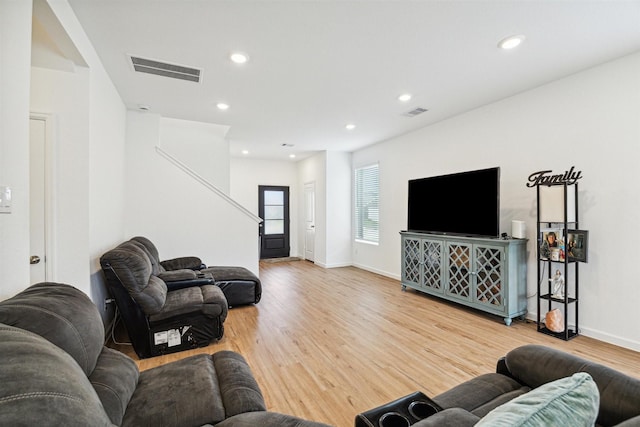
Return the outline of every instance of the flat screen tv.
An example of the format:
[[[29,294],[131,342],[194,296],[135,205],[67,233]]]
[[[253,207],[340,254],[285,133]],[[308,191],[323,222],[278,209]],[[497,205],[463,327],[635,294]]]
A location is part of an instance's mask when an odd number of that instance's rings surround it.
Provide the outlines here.
[[[410,180],[408,184],[408,230],[415,232],[476,236],[499,237],[500,195],[500,167],[492,168]]]

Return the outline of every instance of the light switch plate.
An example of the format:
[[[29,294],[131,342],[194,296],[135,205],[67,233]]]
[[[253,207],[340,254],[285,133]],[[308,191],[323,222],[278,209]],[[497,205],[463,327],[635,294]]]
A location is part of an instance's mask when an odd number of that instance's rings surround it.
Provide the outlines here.
[[[11,188],[7,186],[0,186],[0,213],[11,213]]]

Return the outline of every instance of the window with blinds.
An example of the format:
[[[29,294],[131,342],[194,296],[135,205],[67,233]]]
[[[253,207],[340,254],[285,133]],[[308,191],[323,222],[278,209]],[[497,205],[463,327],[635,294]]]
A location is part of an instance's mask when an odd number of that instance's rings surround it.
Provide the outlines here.
[[[356,240],[378,243],[379,239],[379,169],[378,164],[375,164],[355,169],[355,236]]]

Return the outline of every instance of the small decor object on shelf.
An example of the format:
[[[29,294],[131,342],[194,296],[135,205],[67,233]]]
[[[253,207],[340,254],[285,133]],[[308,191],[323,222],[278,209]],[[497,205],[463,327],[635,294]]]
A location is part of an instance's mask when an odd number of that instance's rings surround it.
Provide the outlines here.
[[[587,262],[588,248],[588,231],[584,230],[568,230],[567,235],[567,255],[569,260],[572,261]]]
[[[556,333],[560,333],[564,331],[564,322],[562,312],[560,309],[556,308],[546,313],[545,320],[545,324],[547,328],[551,331]]]
[[[560,261],[560,249],[564,247],[562,240],[558,237],[562,235],[562,230],[558,229],[547,229],[542,231],[542,242],[540,248],[540,255],[542,259],[551,259],[555,261]],[[555,251],[557,255],[553,255]]]
[[[560,270],[558,269],[552,279],[548,279],[552,282],[552,288],[553,290],[552,297],[560,299],[564,299],[564,283],[565,285],[564,279]]]

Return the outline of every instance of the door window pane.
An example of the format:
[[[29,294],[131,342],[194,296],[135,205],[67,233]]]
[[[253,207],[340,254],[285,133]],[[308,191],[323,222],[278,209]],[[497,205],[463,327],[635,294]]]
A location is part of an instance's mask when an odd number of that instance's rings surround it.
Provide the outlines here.
[[[272,205],[280,206],[284,205],[284,192],[282,191],[265,191],[264,194],[264,204],[265,206]]]
[[[264,208],[264,212],[265,220],[283,220],[284,218],[284,206],[265,206]]]
[[[264,233],[268,235],[275,234],[283,234],[284,232],[284,220],[265,220],[264,223]]]

